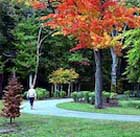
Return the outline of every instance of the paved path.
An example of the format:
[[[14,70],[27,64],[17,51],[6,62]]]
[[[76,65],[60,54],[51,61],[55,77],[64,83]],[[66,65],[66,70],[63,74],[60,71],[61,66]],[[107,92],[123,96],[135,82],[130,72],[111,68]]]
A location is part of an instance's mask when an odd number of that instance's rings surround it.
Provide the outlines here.
[[[126,121],[140,122],[140,116],[130,115],[126,115],[110,114],[104,114],[96,113],[82,112],[67,110],[66,110],[59,108],[56,107],[56,104],[65,102],[69,102],[73,100],[71,99],[57,99],[53,100],[39,101],[37,101],[35,103],[35,109],[33,110],[30,109],[29,102],[24,102],[23,105],[23,109],[20,111],[24,113],[34,114],[43,115],[60,116],[68,117],[83,118],[93,119],[108,120]]]

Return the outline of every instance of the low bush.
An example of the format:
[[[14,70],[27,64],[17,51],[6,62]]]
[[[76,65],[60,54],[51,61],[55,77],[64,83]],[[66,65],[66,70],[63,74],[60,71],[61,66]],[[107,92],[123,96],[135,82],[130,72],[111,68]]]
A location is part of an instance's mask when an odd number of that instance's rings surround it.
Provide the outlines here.
[[[103,99],[106,100],[107,103],[109,103],[110,99],[110,92],[103,91],[103,95],[102,93],[103,97]]]
[[[44,99],[48,97],[49,97],[49,91],[45,89],[41,88],[36,88],[35,91],[36,89],[37,99],[40,100]]]
[[[53,97],[58,98],[60,97],[60,91],[56,90],[53,94]]]
[[[117,99],[117,93],[111,92],[110,95],[110,99]]]
[[[29,91],[24,91],[23,96],[22,94],[23,98],[23,99],[27,99],[27,92]]]
[[[83,100],[84,96],[82,91],[78,92],[77,93],[77,99],[79,102]]]
[[[103,91],[103,94],[102,94],[104,98],[110,98],[110,92]]]
[[[82,94],[83,92],[83,97],[85,102],[88,103],[89,103],[89,95],[90,91],[83,91]]]
[[[89,95],[89,100],[91,104],[94,104],[95,102],[95,92],[90,92]]]
[[[128,97],[130,97],[130,90],[126,91],[123,93]]]
[[[95,100],[95,92],[85,91],[81,91],[79,92],[73,92],[71,95],[72,99],[73,97],[74,102],[82,102],[94,104]],[[104,101],[105,99],[108,104],[109,102],[109,100],[112,99],[116,99],[117,98],[117,94],[112,92],[108,92],[104,91],[103,94]]]
[[[73,98],[74,102],[75,102],[79,101],[77,99],[77,92],[73,92],[72,94],[71,92],[71,97]]]
[[[60,97],[63,98],[66,96],[66,92],[64,91],[60,91]]]
[[[76,91],[72,93],[71,96],[75,102],[82,102],[80,101],[84,102],[89,103],[89,97],[90,91],[84,91],[76,92]]]
[[[110,99],[117,99],[117,94],[118,93],[110,92],[103,91],[103,98],[107,101],[105,102],[109,103]]]

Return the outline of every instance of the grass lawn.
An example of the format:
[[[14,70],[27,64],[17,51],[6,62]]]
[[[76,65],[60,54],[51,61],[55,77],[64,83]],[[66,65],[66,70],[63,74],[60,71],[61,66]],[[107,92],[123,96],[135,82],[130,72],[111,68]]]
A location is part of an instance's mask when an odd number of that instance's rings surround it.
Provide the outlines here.
[[[90,112],[105,113],[121,114],[137,115],[140,115],[140,108],[136,108],[135,106],[139,105],[140,107],[140,101],[138,100],[122,100],[119,102],[121,106],[119,107],[110,107],[103,109],[95,109],[95,107],[93,105],[81,103],[77,103],[71,102],[58,104],[57,106],[60,108],[62,108],[70,110],[82,111],[86,112]]]
[[[14,127],[17,131],[16,133],[2,134],[0,134],[0,137],[140,137],[140,123],[134,122],[119,122],[113,121],[93,120],[84,119],[70,118],[58,117],[44,116],[34,115],[22,114],[22,116],[21,117],[16,119],[16,123]],[[8,124],[5,122],[9,122],[3,118],[0,118],[0,130],[7,127],[9,128]]]

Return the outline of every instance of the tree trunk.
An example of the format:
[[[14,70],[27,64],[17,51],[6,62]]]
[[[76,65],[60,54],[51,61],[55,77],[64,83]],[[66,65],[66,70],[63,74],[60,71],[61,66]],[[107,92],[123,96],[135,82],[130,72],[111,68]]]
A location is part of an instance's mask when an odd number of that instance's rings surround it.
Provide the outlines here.
[[[13,122],[13,118],[11,116],[10,118],[10,124],[14,123]]]
[[[68,97],[70,97],[70,93],[71,87],[71,83],[69,83],[68,86]]]
[[[101,55],[101,51],[100,50],[96,51],[94,49],[95,62],[96,66],[95,81],[95,107],[99,109],[103,108],[102,107],[102,68]]]
[[[73,92],[73,89],[74,83],[71,83],[71,92]]]
[[[33,83],[33,75],[31,73],[29,76],[29,88],[31,88]]]
[[[116,92],[117,92],[117,70],[118,62],[118,58],[114,50],[114,48],[109,49],[111,50],[112,61],[112,65],[111,78],[111,91]]]
[[[52,83],[51,88],[50,98],[53,94],[54,92],[54,85]]]
[[[61,91],[63,91],[63,85],[61,83],[60,90]]]
[[[57,84],[54,84],[54,92],[58,91],[57,90]]]
[[[3,92],[2,93],[3,87],[3,73],[1,71],[0,76],[0,100],[2,98]]]
[[[81,84],[79,82],[78,87],[78,92],[80,92],[81,88]]]

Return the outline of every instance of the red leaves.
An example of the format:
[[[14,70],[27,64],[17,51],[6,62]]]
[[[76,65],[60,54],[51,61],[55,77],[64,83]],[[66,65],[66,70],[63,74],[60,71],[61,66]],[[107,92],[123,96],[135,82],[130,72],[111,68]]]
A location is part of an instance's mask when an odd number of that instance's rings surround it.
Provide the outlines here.
[[[38,10],[45,9],[47,6],[45,2],[35,1],[36,2],[32,2],[32,7],[35,9],[40,9]]]
[[[117,1],[107,0],[109,1],[107,1],[101,6],[103,10],[104,9],[108,9],[110,7],[115,7],[117,5]]]
[[[79,43],[81,44],[76,44],[78,45],[70,50],[71,52],[74,51],[79,50],[87,47],[86,46],[86,45]]]
[[[50,26],[52,28],[58,28],[66,35],[72,34],[73,35],[79,40],[79,44],[74,48],[70,51],[77,50],[78,50],[82,48],[90,48],[94,49],[107,48],[111,46],[110,43],[111,39],[110,35],[115,25],[115,29],[119,31],[122,31],[125,24],[132,28],[139,27],[140,27],[140,19],[138,16],[134,16],[135,11],[140,11],[140,9],[138,8],[126,8],[124,4],[125,3],[118,2],[118,0],[107,0],[102,4],[101,5],[101,0],[59,0],[60,4],[58,6],[56,10],[56,14],[51,14],[47,16],[42,17],[41,20],[47,20],[47,23],[43,24],[46,26]],[[121,46],[116,45],[116,52],[121,50]],[[55,1],[57,0],[53,0],[51,1]],[[35,7],[39,7],[41,6],[37,6]]]

